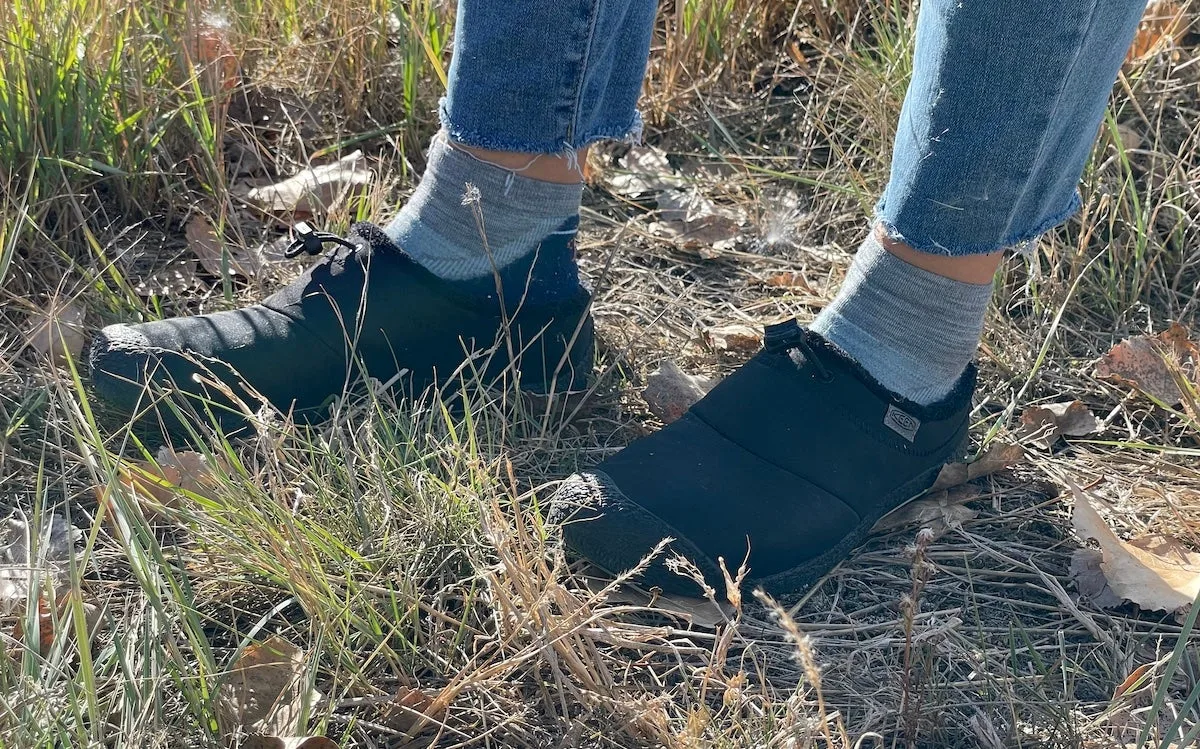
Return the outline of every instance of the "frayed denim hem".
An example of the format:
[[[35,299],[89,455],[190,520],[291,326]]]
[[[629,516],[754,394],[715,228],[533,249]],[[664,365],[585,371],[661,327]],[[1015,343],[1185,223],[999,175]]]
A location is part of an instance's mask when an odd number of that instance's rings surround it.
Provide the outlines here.
[[[877,206],[873,223],[883,229],[886,238],[903,243],[915,250],[926,253],[953,257],[982,254],[990,254],[998,251],[1007,250],[1026,257],[1032,253],[1040,237],[1064,222],[1078,211],[1083,202],[1077,190],[1072,196],[1067,208],[1038,225],[1035,229],[1017,234],[999,241],[986,243],[961,245],[949,247],[931,240],[915,241],[907,235],[894,223],[883,217],[885,207],[882,202]]]
[[[641,144],[644,127],[641,112],[635,112],[630,122],[623,127],[600,127],[570,139],[564,138],[551,141],[539,141],[517,140],[506,135],[482,131],[451,122],[444,106],[439,109],[439,117],[443,131],[455,142],[467,146],[497,151],[536,154],[555,154],[575,151],[597,142],[606,141],[620,141],[633,145]]]

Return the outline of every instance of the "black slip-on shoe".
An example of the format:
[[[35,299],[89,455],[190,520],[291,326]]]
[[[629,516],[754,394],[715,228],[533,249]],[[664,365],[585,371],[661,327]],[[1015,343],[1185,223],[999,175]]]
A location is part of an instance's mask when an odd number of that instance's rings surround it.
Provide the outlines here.
[[[258,304],[237,310],[130,325],[108,325],[95,337],[89,355],[92,381],[98,394],[118,410],[179,431],[181,424],[175,410],[155,404],[152,389],[166,392],[200,414],[211,412],[226,430],[238,429],[247,423],[230,394],[256,411],[264,401],[304,422],[323,418],[328,403],[364,373],[382,382],[393,381],[411,396],[462,375],[488,385],[517,367],[523,390],[559,394],[582,390],[592,369],[593,331],[589,310],[590,294],[582,286],[562,302],[534,306],[500,298],[471,295],[429,272],[389,240],[379,227],[359,222],[345,239],[298,226],[293,250],[317,254],[330,242],[333,250],[292,283]]]
[[[861,542],[880,518],[930,487],[943,464],[954,457],[965,443],[976,372],[971,365],[951,393],[938,403],[923,407],[892,394],[838,348],[792,321],[767,328],[763,350],[722,382],[678,420],[654,434],[638,440],[595,468],[567,478],[552,499],[548,519],[561,525],[566,546],[613,574],[632,568],[664,538],[674,538],[671,548],[694,562],[712,585],[722,580],[717,561],[722,556],[732,575],[748,552],[749,582],[780,594],[792,593],[819,579]],[[699,593],[693,582],[667,569],[660,557],[644,572],[641,583],[688,596]]]

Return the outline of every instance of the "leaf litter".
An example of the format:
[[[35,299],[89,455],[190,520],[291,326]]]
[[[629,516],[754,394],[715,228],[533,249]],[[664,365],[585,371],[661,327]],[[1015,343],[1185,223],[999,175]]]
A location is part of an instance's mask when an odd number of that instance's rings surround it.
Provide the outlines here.
[[[658,219],[650,224],[651,232],[672,240],[678,245],[687,248],[699,249],[702,257],[707,257],[706,252],[710,251],[714,253],[735,249],[741,240],[746,217],[739,211],[716,204],[697,190],[693,189],[689,191],[671,190],[660,192],[656,201],[659,208]]]
[[[661,363],[657,370],[648,376],[643,396],[650,411],[665,423],[670,423],[681,417],[691,406],[702,398],[716,385],[718,380],[701,375],[688,375],[673,360],[666,360]]]
[[[711,328],[706,331],[706,336],[713,348],[719,351],[725,351],[741,353],[754,353],[761,347],[763,340],[763,333],[760,327],[742,324],[733,324]]]
[[[1021,414],[1017,431],[1017,436],[1049,449],[1063,437],[1082,437],[1099,432],[1103,425],[1092,412],[1079,400],[1037,405],[1028,407]]]
[[[85,344],[84,323],[85,312],[76,302],[53,297],[44,309],[31,309],[23,336],[25,344],[39,355],[47,358],[59,365],[65,364],[69,359],[77,359],[82,352]]]
[[[671,165],[665,152],[653,146],[636,146],[618,160],[620,170],[606,177],[607,188],[614,194],[634,200],[653,199],[658,209],[657,218],[648,225],[651,233],[670,240],[678,246],[699,250],[702,257],[716,256],[722,251],[734,249],[742,240],[747,217],[743,211],[718,205],[685,180]]]
[[[1169,407],[1178,405],[1184,396],[1177,378],[1182,377],[1195,384],[1197,364],[1200,359],[1200,349],[1191,338],[1187,328],[1176,322],[1166,330],[1154,336],[1140,335],[1123,340],[1094,363],[1094,373],[1097,378],[1132,387]]]
[[[950,463],[942,468],[935,482],[923,496],[902,506],[880,519],[872,529],[872,533],[883,533],[914,525],[930,529],[936,537],[953,528],[957,528],[978,515],[978,511],[965,504],[983,496],[981,490],[967,483],[1010,467],[1023,460],[1024,452],[1019,445],[995,442],[975,460],[969,463]]]
[[[1126,65],[1148,58],[1162,49],[1177,45],[1182,41],[1189,28],[1187,13],[1188,4],[1177,0],[1151,0],[1147,5],[1126,58]]]
[[[39,529],[31,528],[28,520],[14,515],[0,523],[0,615],[8,615],[19,610],[25,604],[32,584],[49,582],[56,588],[69,582],[66,565],[83,534],[60,515],[52,514],[43,519]]]
[[[345,199],[354,189],[368,186],[374,179],[364,154],[357,150],[334,163],[305,169],[295,175],[277,183],[250,189],[247,194],[247,199],[265,211],[278,214],[290,214],[296,218],[303,218],[328,211],[330,207]]]
[[[685,180],[678,175],[670,164],[667,155],[663,150],[651,145],[632,146],[617,162],[620,169],[606,176],[606,186],[614,194],[634,199],[646,196],[655,196],[666,190],[684,188]]]
[[[217,714],[219,731],[227,743],[244,734],[249,734],[262,747],[329,746],[323,743],[304,744],[303,729],[309,712],[322,698],[322,694],[308,683],[308,659],[305,653],[280,635],[272,634],[261,642],[249,645],[232,665],[221,686]]]
[[[176,451],[164,446],[159,449],[154,462],[137,460],[130,461],[118,468],[118,480],[138,501],[150,519],[162,519],[166,510],[177,509],[185,493],[212,498],[215,494],[218,484],[213,466],[204,454],[192,451]]]
[[[27,519],[12,515],[0,524],[0,616],[18,615],[11,636],[17,642],[28,643],[26,610],[32,593],[36,599],[37,640],[40,652],[46,652],[54,640],[57,624],[70,615],[73,606],[78,606],[84,617],[85,627],[90,636],[97,632],[101,623],[102,609],[93,603],[83,600],[78,590],[64,590],[70,586],[69,562],[83,534],[60,515],[52,514],[44,518],[36,534]]]
[[[250,248],[242,248],[224,242],[207,217],[200,215],[194,215],[185,226],[185,235],[188,246],[206,272],[218,278],[223,278],[226,273],[225,263],[228,262],[228,271],[230,275],[238,275],[248,279],[258,276],[266,266],[266,259],[260,251]]]
[[[1111,607],[1127,600],[1148,611],[1181,612],[1188,608],[1200,592],[1200,554],[1190,550],[1174,537],[1162,534],[1143,535],[1126,542],[1119,538],[1102,518],[1087,494],[1068,478],[1063,477],[1075,500],[1072,521],[1076,533],[1082,539],[1095,541],[1100,549],[1078,549],[1071,561],[1071,573],[1080,592],[1089,597],[1098,606]]]

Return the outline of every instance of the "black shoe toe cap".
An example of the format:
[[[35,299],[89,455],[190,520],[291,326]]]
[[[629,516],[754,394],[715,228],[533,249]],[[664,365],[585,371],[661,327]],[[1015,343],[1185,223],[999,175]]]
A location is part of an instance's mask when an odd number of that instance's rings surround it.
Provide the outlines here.
[[[636,579],[640,585],[661,587],[666,592],[695,597],[702,592],[696,582],[669,569],[666,562],[677,554],[684,556],[698,567],[707,581],[712,585],[722,578],[718,565],[674,528],[629,499],[608,475],[599,471],[585,471],[571,476],[561,484],[550,504],[549,521],[561,526],[565,544],[572,550],[613,574],[625,572],[641,564],[647,554],[665,539],[673,539],[664,553],[658,555]]]

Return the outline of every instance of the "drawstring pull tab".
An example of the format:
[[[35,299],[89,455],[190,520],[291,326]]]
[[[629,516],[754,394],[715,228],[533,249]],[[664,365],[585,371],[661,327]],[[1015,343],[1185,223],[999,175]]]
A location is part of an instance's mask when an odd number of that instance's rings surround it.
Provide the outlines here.
[[[304,221],[297,223],[293,228],[295,237],[284,251],[284,257],[293,258],[303,253],[312,256],[320,254],[325,243],[334,243],[352,249],[357,249],[354,244],[334,234],[316,231]]]
[[[811,365],[815,370],[819,381],[828,382],[832,380],[833,374],[817,354],[807,339],[805,332],[794,318],[784,322],[767,326],[764,330],[764,348],[773,351],[786,351],[789,357],[798,368]]]

